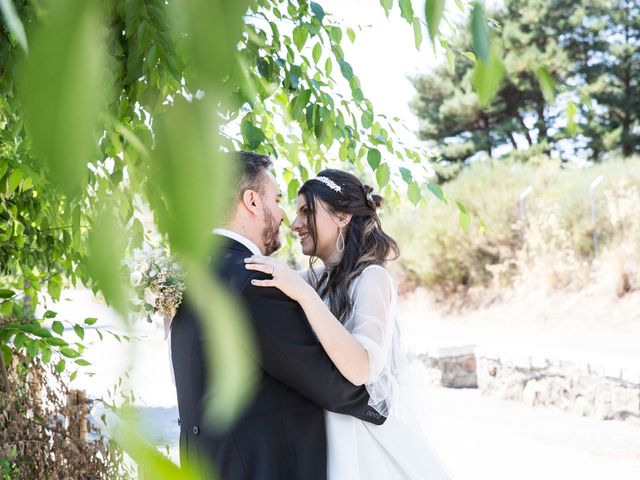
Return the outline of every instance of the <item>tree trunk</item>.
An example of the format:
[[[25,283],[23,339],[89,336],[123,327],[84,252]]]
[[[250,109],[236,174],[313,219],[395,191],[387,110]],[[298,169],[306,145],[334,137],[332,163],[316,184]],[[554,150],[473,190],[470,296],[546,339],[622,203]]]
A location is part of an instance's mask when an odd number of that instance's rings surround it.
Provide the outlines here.
[[[486,138],[486,150],[490,158],[491,156],[492,158],[492,142],[490,134],[490,124],[488,116],[484,115],[483,115],[482,119],[483,121],[484,131]]]
[[[523,118],[520,112],[517,112],[517,117],[521,126],[530,148],[533,144],[532,139],[528,128],[525,123]]]
[[[518,150],[517,144],[515,140],[515,138],[512,131],[508,131],[508,135],[510,142],[515,150]]]
[[[544,102],[541,96],[537,103],[536,109],[538,117],[536,124],[538,131],[538,144],[543,140],[548,140],[548,135],[546,121],[544,114]]]

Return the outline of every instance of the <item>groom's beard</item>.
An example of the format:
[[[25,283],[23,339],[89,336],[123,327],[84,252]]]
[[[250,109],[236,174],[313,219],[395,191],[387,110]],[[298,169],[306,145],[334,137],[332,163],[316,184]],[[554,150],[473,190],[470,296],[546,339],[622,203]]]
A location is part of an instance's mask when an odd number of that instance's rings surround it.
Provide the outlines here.
[[[265,254],[267,257],[279,249],[281,245],[279,233],[279,225],[275,218],[271,213],[264,209],[263,212],[264,212],[266,224],[262,234],[262,238],[265,249]]]

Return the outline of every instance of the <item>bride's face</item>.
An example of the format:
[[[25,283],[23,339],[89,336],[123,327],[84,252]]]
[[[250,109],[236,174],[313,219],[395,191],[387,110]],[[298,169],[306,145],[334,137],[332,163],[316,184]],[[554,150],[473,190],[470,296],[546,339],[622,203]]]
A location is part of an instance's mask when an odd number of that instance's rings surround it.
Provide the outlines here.
[[[331,213],[325,203],[317,198],[315,201],[315,231],[317,237],[315,243],[308,224],[311,220],[309,213],[309,209],[304,195],[299,195],[297,215],[292,225],[292,229],[298,234],[302,248],[303,254],[308,255],[314,254],[314,247],[317,242],[317,247],[315,250],[315,255],[326,263],[335,257],[337,253],[336,243],[339,233],[340,218],[334,214]]]

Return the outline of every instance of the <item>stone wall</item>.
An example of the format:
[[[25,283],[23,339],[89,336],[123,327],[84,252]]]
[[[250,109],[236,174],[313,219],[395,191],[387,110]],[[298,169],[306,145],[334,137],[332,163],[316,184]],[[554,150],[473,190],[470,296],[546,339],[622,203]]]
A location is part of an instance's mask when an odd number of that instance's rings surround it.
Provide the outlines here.
[[[556,408],[582,416],[590,416],[602,419],[626,420],[640,424],[640,362],[633,358],[598,355],[594,353],[513,345],[485,347],[467,345],[457,347],[437,348],[418,355],[418,359],[426,365],[431,384],[451,388],[479,388],[483,394],[497,398],[520,401],[530,406],[543,406]]]
[[[530,406],[542,405],[556,408],[583,416],[592,416],[602,419],[627,420],[640,423],[640,365],[633,364],[629,359],[580,354],[568,352],[530,351],[513,349],[495,349],[477,348],[476,353],[478,386],[483,393],[492,397],[521,401]]]
[[[433,349],[417,357],[427,366],[430,382],[435,385],[451,388],[477,388],[478,384],[476,372],[477,368],[475,350],[475,345],[468,345],[464,346],[441,348]]]

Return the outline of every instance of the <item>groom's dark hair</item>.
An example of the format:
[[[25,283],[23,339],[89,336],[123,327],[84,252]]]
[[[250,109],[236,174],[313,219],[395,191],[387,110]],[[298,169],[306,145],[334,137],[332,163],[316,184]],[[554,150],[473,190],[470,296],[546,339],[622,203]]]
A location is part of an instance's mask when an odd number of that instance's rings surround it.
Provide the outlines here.
[[[236,187],[236,201],[240,199],[246,190],[253,190],[262,194],[264,190],[263,181],[265,172],[272,168],[273,164],[272,160],[267,156],[252,152],[242,151],[231,153],[234,158],[238,171],[238,181]]]

